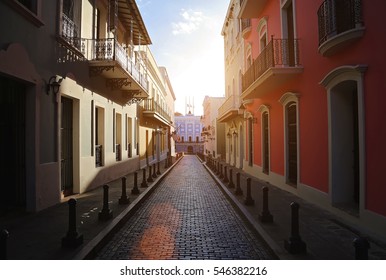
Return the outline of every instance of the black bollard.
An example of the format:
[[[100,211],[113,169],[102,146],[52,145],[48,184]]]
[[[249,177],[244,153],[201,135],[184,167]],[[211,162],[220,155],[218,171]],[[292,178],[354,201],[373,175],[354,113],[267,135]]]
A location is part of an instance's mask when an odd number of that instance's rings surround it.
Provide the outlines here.
[[[272,223],[273,221],[273,217],[270,212],[269,210],[268,203],[268,191],[269,191],[268,187],[264,186],[262,189],[263,193],[263,209],[261,213],[260,215],[259,213],[259,220],[264,223]]]
[[[7,240],[9,237],[9,232],[7,230],[3,229],[0,233],[0,260],[7,260]]]
[[[230,188],[234,188],[235,186],[233,182],[233,169],[230,169],[229,171],[230,175],[228,187]]]
[[[152,167],[153,166],[149,165],[149,175],[147,179],[147,182],[154,182],[153,178],[152,177]]]
[[[165,158],[165,163],[164,168],[167,169],[168,167],[168,157]]]
[[[358,260],[368,260],[368,250],[370,247],[370,245],[367,239],[362,237],[358,237],[353,240],[353,245],[355,248],[355,259]]]
[[[153,178],[157,178],[158,177],[156,173],[156,166],[157,165],[153,164],[153,172],[152,176]]]
[[[130,202],[130,201],[126,193],[126,184],[127,186],[126,181],[127,181],[126,177],[122,177],[122,189],[121,196],[118,201],[118,202],[120,205],[125,204],[129,204]]]
[[[245,201],[244,199],[244,204],[247,205],[254,205],[254,200],[252,199],[251,192],[251,178],[247,178],[247,193]]]
[[[133,188],[131,192],[133,194],[139,194],[140,192],[138,188],[137,180],[138,182],[137,177],[138,176],[137,172],[134,172],[134,184]]]
[[[62,238],[62,247],[67,247],[74,248],[78,246],[83,243],[83,235],[82,235],[77,232],[76,225],[76,206],[77,202],[76,199],[71,198],[68,202],[69,208],[69,225],[68,230],[66,236]]]
[[[108,185],[104,185],[103,188],[103,207],[101,211],[99,212],[98,216],[99,220],[108,220],[112,218],[113,217],[113,213],[111,209],[109,209],[108,201],[109,199],[109,187]]]
[[[222,179],[224,178],[223,171],[223,166],[224,165],[220,164],[220,174],[219,178]]]
[[[161,175],[160,168],[160,163],[158,160],[157,165],[157,175]]]
[[[239,172],[237,173],[236,174],[236,186],[235,195],[243,195],[243,192],[240,185],[240,178],[241,174]]]
[[[219,175],[220,173],[220,161],[218,161],[217,164],[216,171],[216,175]]]
[[[306,253],[306,244],[301,238],[299,232],[299,209],[300,207],[298,203],[294,202],[293,201],[290,205],[291,209],[291,235],[288,241],[286,239],[284,245],[286,250],[292,254],[301,254]]]
[[[143,179],[141,185],[142,189],[143,188],[149,187],[148,186],[146,179],[146,168],[143,168]]]
[[[229,183],[227,172],[227,166],[224,166],[224,177],[223,182],[225,183]]]

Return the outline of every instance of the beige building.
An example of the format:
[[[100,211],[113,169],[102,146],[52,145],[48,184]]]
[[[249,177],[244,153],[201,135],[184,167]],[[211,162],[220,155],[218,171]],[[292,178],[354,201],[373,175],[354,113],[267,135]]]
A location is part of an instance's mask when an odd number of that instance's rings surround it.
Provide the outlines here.
[[[139,126],[139,136],[142,140],[139,148],[140,164],[141,168],[145,166],[152,165],[165,159],[168,154],[174,154],[171,149],[173,139],[171,137],[171,128],[173,124],[174,116],[174,106],[175,96],[165,67],[158,67],[158,66],[149,48],[146,46],[146,62],[148,74],[149,97],[139,103],[139,110],[138,112],[140,121]]]
[[[240,0],[231,0],[227,12],[223,26],[222,33],[224,40],[225,88],[225,101],[219,109],[218,114],[219,122],[225,123],[226,155],[226,162],[239,168],[243,168],[245,159],[245,149],[244,145],[245,141],[244,137],[245,133],[244,111],[240,96],[242,89],[242,79],[244,55],[244,42],[243,37],[248,31],[248,21],[241,21],[238,17],[240,6]]]
[[[226,146],[225,137],[225,124],[218,122],[218,109],[223,103],[225,99],[224,97],[213,97],[205,96],[203,103],[203,109],[204,115],[200,118],[203,125],[202,132],[201,134],[204,142],[204,155],[211,155],[216,158],[221,158],[225,159],[225,144]]]
[[[0,105],[7,109],[1,110],[1,176],[15,182],[11,187],[3,186],[0,202],[0,214],[16,210],[27,211],[38,211],[60,202],[62,197],[74,193],[82,193],[143,167],[141,152],[148,143],[155,142],[154,150],[159,151],[159,160],[167,151],[166,139],[153,140],[151,132],[148,139],[143,138],[141,129],[143,118],[148,117],[138,104],[144,104],[143,100],[152,98],[150,86],[171,83],[165,81],[161,73],[154,71],[152,57],[147,48],[151,41],[135,1],[97,1],[75,0],[47,1],[12,1],[0,1]],[[153,129],[168,130],[172,120],[167,119]],[[168,106],[163,107],[172,117],[173,99],[168,97]],[[163,93],[173,89],[159,91]]]

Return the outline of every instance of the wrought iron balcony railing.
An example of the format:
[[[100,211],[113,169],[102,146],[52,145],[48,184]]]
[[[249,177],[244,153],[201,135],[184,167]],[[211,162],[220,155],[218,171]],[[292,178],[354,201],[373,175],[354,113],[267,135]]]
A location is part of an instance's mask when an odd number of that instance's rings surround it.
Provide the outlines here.
[[[253,62],[251,66],[247,69],[242,78],[242,90],[244,91],[253,83],[263,75],[268,69],[273,68],[297,67],[300,66],[299,51],[299,39],[288,40],[290,39],[274,39],[272,38],[268,45],[264,48],[260,54]]]
[[[103,150],[103,146],[101,145],[95,145],[95,161],[96,167],[100,167],[103,166],[102,158]]]
[[[115,144],[116,160],[116,161],[120,161],[122,160],[121,153],[121,145],[119,144]]]
[[[317,14],[318,14],[319,36],[319,46],[325,42],[329,39],[342,33],[363,25],[362,14],[362,0],[325,0],[319,8]]]
[[[141,60],[134,62],[129,54],[128,48],[122,46],[116,39],[112,38],[108,38],[106,39],[86,39],[87,43],[84,49],[84,54],[88,60],[97,61],[114,61],[118,62],[121,67],[127,72],[147,91],[148,89],[148,84],[147,77],[146,73],[141,73],[140,68]]]
[[[62,17],[62,32],[61,36],[69,45],[73,47],[77,50],[82,53],[84,53],[85,49],[84,48],[85,46],[84,39],[80,38],[80,30],[78,25],[71,19],[65,14],[63,12]]]
[[[128,151],[128,158],[132,158],[132,145],[130,142],[128,145],[128,149],[127,147]]]
[[[148,85],[147,74],[139,69],[145,65],[140,57],[135,61],[131,58],[130,51],[134,46],[123,47],[115,38],[99,39],[89,39],[81,38],[79,28],[76,23],[63,13],[62,16],[62,30],[60,36],[63,40],[82,56],[81,60],[98,61],[115,61],[140,85],[148,92]]]

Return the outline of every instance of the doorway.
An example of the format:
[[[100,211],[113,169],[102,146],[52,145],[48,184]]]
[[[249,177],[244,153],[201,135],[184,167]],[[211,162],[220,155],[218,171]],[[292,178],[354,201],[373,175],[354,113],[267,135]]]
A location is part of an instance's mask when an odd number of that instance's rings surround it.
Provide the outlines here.
[[[0,76],[0,104],[1,108],[0,113],[0,176],[5,181],[11,181],[13,184],[8,184],[2,183],[0,187],[0,216],[12,211],[25,211],[26,207],[26,115],[26,86],[15,80]]]
[[[73,103],[72,99],[67,98],[62,96],[61,99],[62,120],[61,121],[61,190],[64,196],[68,196],[73,194]]]
[[[356,215],[359,210],[359,201],[360,197],[359,193],[360,179],[359,139],[358,112],[358,97],[357,82],[349,80],[340,83],[331,89],[330,97],[331,119],[331,150],[330,154],[331,160],[331,192],[333,205],[346,211]]]

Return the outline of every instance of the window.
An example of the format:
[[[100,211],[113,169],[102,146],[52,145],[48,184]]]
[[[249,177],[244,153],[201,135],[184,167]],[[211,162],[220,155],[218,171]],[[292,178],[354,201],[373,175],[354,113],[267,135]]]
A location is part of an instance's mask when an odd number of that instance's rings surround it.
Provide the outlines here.
[[[287,183],[292,186],[296,187],[298,182],[298,105],[298,94],[289,92],[285,94],[281,97],[279,101],[283,106],[284,111],[285,127],[284,126],[285,132],[285,175]]]
[[[104,109],[100,107],[95,107],[95,159],[96,167],[97,167],[103,166],[104,156],[103,158],[104,136]]]
[[[24,17],[36,26],[40,27],[44,24],[41,19],[41,0],[8,0],[10,1],[6,1],[9,5],[21,15]]]
[[[78,38],[80,38],[81,8],[81,1],[77,0],[63,0],[62,13],[62,36],[69,39]],[[98,15],[96,16],[99,16],[99,12]]]
[[[263,173],[269,174],[270,166],[270,133],[269,128],[270,130],[269,123],[269,107],[265,105],[263,105],[258,109],[261,113],[261,126],[262,132],[261,130],[262,140],[262,167]]]
[[[35,0],[17,0],[17,2],[18,2],[24,6],[26,8],[32,12],[32,13],[37,14],[37,1]]]
[[[132,156],[132,137],[133,131],[132,118],[128,117],[127,120],[127,124],[126,128],[127,134],[126,132],[127,142],[126,140],[128,153],[128,158],[131,158]]]
[[[262,18],[259,22],[257,27],[259,39],[259,43],[260,53],[266,46],[268,41],[267,28],[267,20],[266,18]]]
[[[121,161],[122,159],[122,118],[121,114],[117,113],[116,112],[115,121],[115,127],[116,125],[115,132],[115,147],[116,157],[116,161]]]

